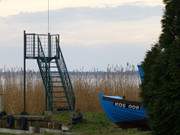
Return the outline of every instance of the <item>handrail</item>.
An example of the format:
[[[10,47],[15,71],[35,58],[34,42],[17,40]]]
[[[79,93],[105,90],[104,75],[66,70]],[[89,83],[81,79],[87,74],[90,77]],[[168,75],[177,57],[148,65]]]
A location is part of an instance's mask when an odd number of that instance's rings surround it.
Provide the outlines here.
[[[52,97],[53,98],[51,94],[52,90],[49,90],[51,82],[50,71],[48,67],[48,62],[43,50],[40,39],[39,38],[38,36],[38,55],[39,59],[37,60],[41,63],[43,63],[39,61],[39,60],[43,60],[43,62],[45,65],[45,71],[42,70],[44,68],[39,68],[41,69],[42,73],[42,77],[45,78],[42,80],[45,80],[44,85],[45,83],[46,91],[47,94],[50,98],[49,98],[51,101],[48,102],[48,104],[52,104],[52,101],[53,100]],[[49,105],[49,107],[52,107],[52,105]]]
[[[70,83],[71,88],[72,86],[72,82],[71,84],[69,73],[68,75],[67,67],[65,63],[64,58],[62,54],[62,52],[59,45],[57,45],[57,49],[59,53],[60,54],[64,65],[64,69],[66,70],[67,76]],[[73,88],[72,87],[72,89],[73,89]]]
[[[75,108],[75,96],[70,78],[63,55],[61,51],[61,49],[59,45],[59,35],[57,34],[50,35],[50,33],[46,34],[25,33],[27,37],[26,38],[28,43],[25,49],[28,52],[26,58],[35,59],[36,59],[38,64],[43,82],[45,88],[46,94],[46,103],[47,107],[46,108],[51,111],[53,111],[53,110],[56,105],[56,99],[59,100],[60,105],[61,103],[61,99],[66,99],[67,104],[63,104],[61,105],[70,110],[74,110]],[[61,87],[63,86],[64,90],[65,97],[61,96],[63,97],[56,96],[54,89],[57,89],[54,84],[55,81],[53,80],[54,76],[54,72],[58,73],[59,80],[60,78],[62,82],[61,84],[63,84],[57,87]],[[55,61],[56,65],[53,64],[55,59]],[[61,92],[61,88],[59,89]]]
[[[30,33],[26,33],[26,35],[33,35],[44,36],[48,36],[48,34],[42,34]],[[60,34],[51,34],[51,36],[58,36]]]
[[[63,76],[64,76],[66,81],[63,80],[64,83],[66,88],[65,88],[68,92],[67,91],[67,96],[69,101],[68,102],[70,101],[71,103],[70,102],[71,108],[72,109],[74,109],[75,105],[75,98],[73,89],[69,74],[68,73],[67,68],[65,63],[64,58],[63,56],[59,45],[57,45],[57,49],[59,53],[58,54],[59,57],[58,62],[59,66],[61,66],[61,64],[64,64],[62,65],[64,70],[62,70],[63,74]],[[60,60],[63,62],[61,63],[60,64]]]

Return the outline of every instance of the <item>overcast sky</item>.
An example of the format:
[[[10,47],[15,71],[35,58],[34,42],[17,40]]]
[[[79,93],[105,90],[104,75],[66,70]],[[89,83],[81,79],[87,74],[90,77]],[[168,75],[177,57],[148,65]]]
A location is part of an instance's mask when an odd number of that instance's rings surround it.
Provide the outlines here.
[[[80,67],[84,67],[88,70],[95,68],[99,68],[99,70],[104,70],[108,64],[115,65],[124,65],[128,62],[136,65],[142,61],[145,55],[146,51],[150,48],[152,44],[158,41],[159,34],[161,33],[161,26],[160,22],[163,11],[163,5],[161,0],[72,0],[50,0],[50,29],[52,33],[61,33],[61,46],[67,65],[70,70],[79,69]],[[47,33],[47,0],[0,0],[0,67],[6,66],[7,67],[12,67],[16,66],[21,67],[23,62],[23,29],[28,32]]]

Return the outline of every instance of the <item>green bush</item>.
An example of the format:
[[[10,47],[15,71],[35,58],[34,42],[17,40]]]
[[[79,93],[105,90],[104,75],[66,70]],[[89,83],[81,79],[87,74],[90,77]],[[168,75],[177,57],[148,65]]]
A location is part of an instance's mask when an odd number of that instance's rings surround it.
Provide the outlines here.
[[[162,21],[162,33],[159,38],[159,42],[155,45],[152,48],[146,55],[146,57],[142,65],[144,69],[145,76],[144,77],[144,81],[142,84],[142,95],[144,104],[147,109],[149,116],[150,124],[155,135],[180,135],[180,0],[164,0],[165,6],[165,10]]]

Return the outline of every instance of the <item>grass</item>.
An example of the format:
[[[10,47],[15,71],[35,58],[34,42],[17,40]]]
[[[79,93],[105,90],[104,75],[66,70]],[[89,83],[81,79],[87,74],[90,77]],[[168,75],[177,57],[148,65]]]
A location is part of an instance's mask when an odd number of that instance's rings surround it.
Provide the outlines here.
[[[76,125],[73,125],[71,129],[72,133],[74,133],[74,135],[151,135],[151,133],[150,132],[146,132],[140,131],[136,129],[122,129],[118,127],[114,124],[110,122],[107,118],[104,113],[87,112],[83,114],[84,118],[83,122]],[[70,122],[71,113],[61,113],[63,114],[55,115],[54,114],[53,119],[57,120],[62,121],[67,124]]]
[[[0,135],[14,135],[16,134],[4,133],[0,133]],[[22,134],[21,133],[21,135],[22,135]]]
[[[140,90],[138,84],[139,86],[139,79],[135,71],[129,66],[125,69],[118,67],[108,67],[106,72],[95,71],[91,72],[76,71],[71,73],[71,78],[75,93],[76,101],[76,109],[84,113],[84,121],[79,124],[71,126],[71,131],[76,135],[151,135],[150,132],[143,132],[136,129],[132,129],[124,130],[119,128],[108,120],[102,110],[99,103],[98,97],[98,93],[101,91],[108,95],[117,95],[124,96],[128,99],[138,101],[140,100],[139,94]],[[23,111],[23,73],[21,70],[13,69],[0,69],[0,94],[4,96],[2,96],[2,101],[4,106],[4,110],[9,113],[14,114],[18,114]],[[42,114],[45,109],[45,101],[44,103],[45,94],[44,87],[39,73],[30,71],[27,74],[27,102],[26,106],[27,108],[27,112],[31,114]],[[62,113],[57,115],[53,115],[52,119],[60,121],[67,125],[70,124],[72,113]]]
[[[150,131],[146,132],[138,130],[139,129],[122,129],[108,120],[105,114],[101,112],[87,112],[83,114],[84,119],[82,122],[75,125],[71,125],[71,119],[72,113],[67,112],[63,112],[63,113],[52,115],[52,119],[55,120],[59,121],[70,127],[70,131],[72,134],[73,135],[151,135],[151,133]],[[10,134],[0,134],[1,135],[12,135]],[[47,135],[54,135],[52,134],[44,134]]]

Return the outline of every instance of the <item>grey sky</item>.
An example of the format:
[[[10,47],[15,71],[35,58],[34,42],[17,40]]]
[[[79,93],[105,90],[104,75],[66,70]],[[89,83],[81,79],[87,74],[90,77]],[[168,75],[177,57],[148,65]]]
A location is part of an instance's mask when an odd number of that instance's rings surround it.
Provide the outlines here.
[[[132,5],[125,5],[110,7],[81,7],[67,8],[54,10],[50,13],[51,17],[51,31],[54,33],[60,33],[61,35],[62,42],[61,46],[69,69],[77,69],[83,66],[90,70],[95,67],[104,70],[108,64],[116,64],[123,65],[127,62],[134,64],[136,64],[143,60],[146,52],[154,42],[156,42],[161,31],[160,19],[163,11],[161,6],[147,6],[149,5],[140,6],[130,4]],[[7,67],[12,66],[22,66],[23,54],[23,30],[27,30],[27,32],[47,33],[47,12],[41,11],[42,12],[26,13],[20,13],[16,15],[4,17],[0,17],[0,64],[0,68],[7,64]]]
[[[130,4],[134,5],[138,5],[145,6],[143,5],[154,6],[161,5],[162,7],[162,0],[49,0],[50,9],[54,9],[52,10],[59,9],[76,7],[112,7],[120,5]],[[3,0],[0,4],[0,16],[16,15],[17,14],[21,12],[32,12],[45,11],[47,10],[48,0]]]

